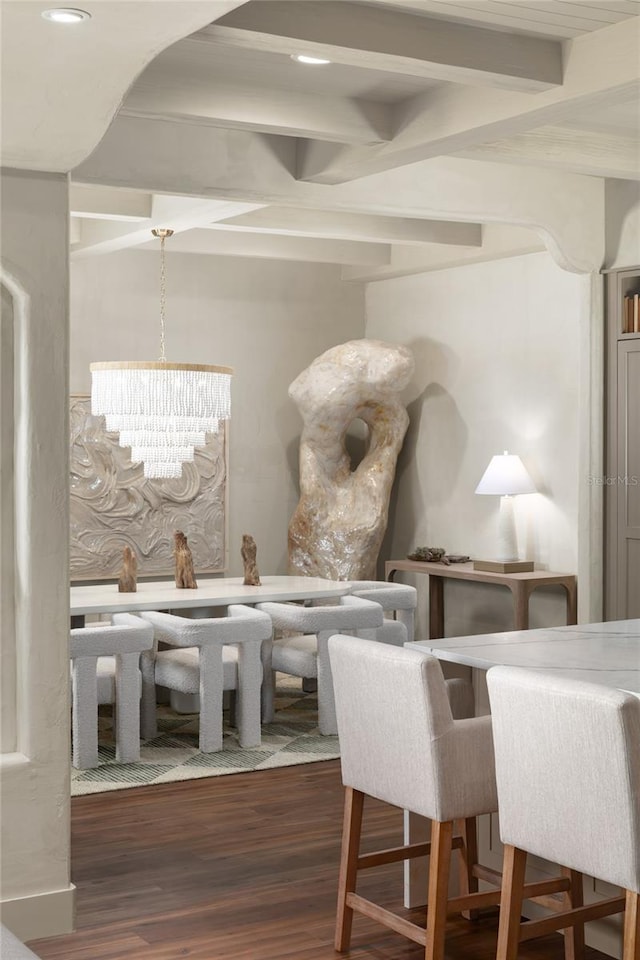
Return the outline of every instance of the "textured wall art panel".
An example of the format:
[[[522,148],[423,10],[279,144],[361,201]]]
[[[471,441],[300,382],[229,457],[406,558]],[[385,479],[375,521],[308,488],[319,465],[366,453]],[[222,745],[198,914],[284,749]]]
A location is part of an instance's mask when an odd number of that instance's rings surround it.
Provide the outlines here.
[[[196,449],[195,462],[184,464],[182,478],[167,480],[145,480],[142,464],[133,465],[129,458],[130,450],[118,447],[118,434],[105,432],[103,418],[90,415],[90,398],[75,396],[70,401],[70,568],[72,580],[111,578],[119,576],[124,546],[130,546],[138,557],[138,577],[174,574],[173,533],[181,529],[187,536],[192,553],[196,572],[222,572],[225,566],[226,504],[226,436],[223,428],[218,435],[210,436],[205,447]]]

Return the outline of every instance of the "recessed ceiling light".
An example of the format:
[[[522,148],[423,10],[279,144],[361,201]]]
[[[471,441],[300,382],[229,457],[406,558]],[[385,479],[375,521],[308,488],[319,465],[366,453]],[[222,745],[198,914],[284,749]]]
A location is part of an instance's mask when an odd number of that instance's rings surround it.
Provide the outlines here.
[[[331,60],[300,54],[296,55],[292,55],[292,59],[296,60],[298,62],[309,65],[323,65],[331,63]]]
[[[55,8],[42,11],[41,17],[52,22],[68,24],[77,23],[91,19],[91,14],[83,10],[71,8]]]

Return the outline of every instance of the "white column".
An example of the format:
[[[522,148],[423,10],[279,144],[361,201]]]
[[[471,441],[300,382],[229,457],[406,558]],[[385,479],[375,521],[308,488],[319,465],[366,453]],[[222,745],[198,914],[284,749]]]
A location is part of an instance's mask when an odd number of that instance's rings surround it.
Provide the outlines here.
[[[4,170],[2,174],[2,271],[3,303],[8,304],[13,344],[13,358],[7,337],[3,337],[2,377],[13,375],[13,423],[2,420],[2,466],[13,465],[13,483],[2,475],[2,525],[11,534],[0,541],[2,572],[14,583],[12,592],[2,591],[3,655],[10,667],[9,694],[4,708],[12,735],[0,756],[2,852],[0,899],[2,921],[23,940],[69,932],[73,923],[73,888],[69,876],[69,728],[68,577],[68,184],[66,175]]]

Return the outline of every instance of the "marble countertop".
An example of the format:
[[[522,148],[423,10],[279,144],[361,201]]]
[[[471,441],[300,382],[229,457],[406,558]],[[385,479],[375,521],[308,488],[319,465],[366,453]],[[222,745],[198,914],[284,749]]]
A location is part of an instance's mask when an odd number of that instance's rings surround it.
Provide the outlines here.
[[[407,645],[428,652],[443,660],[485,670],[500,664],[525,667],[562,674],[640,695],[640,619],[628,620],[450,638],[415,642]]]

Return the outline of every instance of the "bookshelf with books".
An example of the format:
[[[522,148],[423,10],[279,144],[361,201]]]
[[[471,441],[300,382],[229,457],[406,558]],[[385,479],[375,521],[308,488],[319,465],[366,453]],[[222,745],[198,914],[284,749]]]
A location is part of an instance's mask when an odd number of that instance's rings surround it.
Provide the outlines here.
[[[618,323],[618,334],[623,337],[630,336],[640,336],[640,266],[639,268],[612,272],[609,276],[610,280],[617,289],[613,291],[614,295],[611,299],[615,301],[615,306]]]
[[[623,297],[623,302],[621,332],[623,336],[630,334],[640,334],[640,291],[627,293]]]

